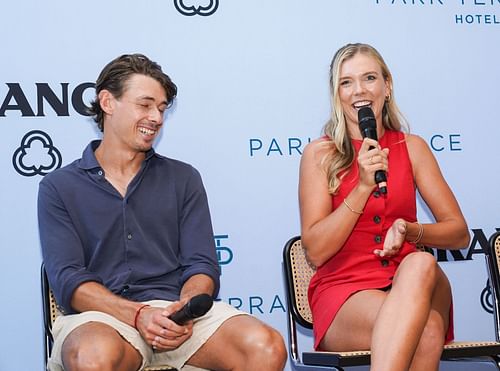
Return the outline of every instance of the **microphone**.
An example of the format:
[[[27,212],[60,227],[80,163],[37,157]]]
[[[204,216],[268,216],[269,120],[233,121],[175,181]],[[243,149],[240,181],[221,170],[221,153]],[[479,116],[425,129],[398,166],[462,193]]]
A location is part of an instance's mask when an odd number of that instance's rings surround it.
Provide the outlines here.
[[[376,120],[373,112],[371,108],[366,106],[359,109],[358,114],[358,121],[361,134],[363,138],[367,137],[378,141],[377,131]],[[377,170],[375,173],[375,181],[378,185],[379,189],[382,194],[387,194],[387,183],[386,172],[383,170]],[[369,149],[373,149],[374,147],[370,145]]]
[[[202,316],[209,311],[213,304],[213,300],[211,296],[207,294],[200,294],[193,297],[178,311],[167,317],[179,325],[182,325],[189,321]]]

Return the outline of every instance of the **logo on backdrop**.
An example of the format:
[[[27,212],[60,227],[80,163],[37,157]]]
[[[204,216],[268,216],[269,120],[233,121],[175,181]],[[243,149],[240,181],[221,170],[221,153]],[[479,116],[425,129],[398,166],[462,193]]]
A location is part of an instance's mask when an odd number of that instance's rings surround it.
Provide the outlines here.
[[[5,117],[7,112],[16,111],[23,117],[46,117],[48,105],[58,117],[70,116],[70,106],[82,116],[89,116],[88,107],[85,101],[93,98],[95,91],[95,84],[91,82],[85,82],[70,88],[70,83],[59,83],[60,87],[52,86],[47,83],[35,83],[35,89],[36,105],[30,103],[27,97],[34,94],[31,89],[26,94],[25,89],[18,83],[6,83],[8,89],[0,106],[0,117]],[[1,91],[0,96],[4,96]]]
[[[277,137],[269,138],[258,138],[254,137],[249,139],[248,143],[249,153],[250,157],[286,157],[301,156],[304,148],[311,141],[311,137],[303,138],[298,137],[276,138]]]
[[[198,5],[199,1],[193,1],[193,2],[186,0],[174,0],[174,5],[178,12],[185,16],[192,16],[196,15],[205,16],[210,16],[216,12],[218,8],[219,4],[219,0],[209,0],[207,5]],[[188,4],[195,2],[189,6]],[[206,3],[207,1],[203,2]]]
[[[226,246],[222,246],[227,242],[224,242],[224,240],[227,240],[229,236],[227,235],[214,235],[214,237],[216,245],[216,250],[218,262],[222,273],[222,266],[224,265],[228,265],[233,259],[233,253],[231,248]]]
[[[480,298],[481,305],[485,311],[491,314],[493,314],[493,299],[491,290],[491,286],[489,280],[486,283],[486,287],[482,290]]]
[[[39,175],[43,176],[56,169],[61,167],[62,161],[62,157],[60,152],[53,144],[52,140],[48,134],[40,130],[34,130],[29,132],[22,138],[20,147],[16,149],[13,155],[12,160],[14,168],[20,175],[28,177]]]
[[[489,245],[488,238],[482,229],[471,229],[472,234],[472,238],[469,247],[465,248],[461,250],[449,250],[432,248],[430,251],[437,259],[437,261],[442,262],[464,261],[473,259],[473,255],[480,254],[484,254],[489,250]],[[495,231],[500,231],[500,228],[496,228]]]

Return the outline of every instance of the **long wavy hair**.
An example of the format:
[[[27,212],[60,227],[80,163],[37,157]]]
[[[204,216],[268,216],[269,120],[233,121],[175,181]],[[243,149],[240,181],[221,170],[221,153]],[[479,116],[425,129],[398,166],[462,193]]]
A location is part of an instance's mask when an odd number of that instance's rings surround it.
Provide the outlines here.
[[[330,194],[334,194],[338,191],[342,178],[353,163],[355,155],[355,151],[348,133],[345,115],[340,101],[339,92],[339,80],[340,69],[343,63],[360,53],[370,56],[376,60],[381,68],[382,73],[384,80],[388,83],[390,91],[389,96],[385,102],[382,113],[383,127],[387,129],[399,131],[403,128],[407,130],[408,126],[401,112],[397,106],[394,99],[393,80],[392,76],[387,65],[377,50],[368,44],[355,43],[343,46],[336,52],[330,66],[330,77],[329,82],[330,88],[331,114],[329,119],[323,128],[323,132],[327,139],[322,143],[329,148],[327,153],[322,159],[322,164],[326,169]]]

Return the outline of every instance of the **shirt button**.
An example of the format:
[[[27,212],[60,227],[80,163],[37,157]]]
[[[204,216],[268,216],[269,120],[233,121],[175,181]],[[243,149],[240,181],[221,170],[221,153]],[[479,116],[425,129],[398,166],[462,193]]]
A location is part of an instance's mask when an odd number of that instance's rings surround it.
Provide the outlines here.
[[[132,234],[130,233],[127,235],[127,239],[130,240],[132,239]]]
[[[374,216],[373,221],[377,224],[379,224],[381,220],[381,217],[377,215],[378,216]]]
[[[103,171],[101,170],[99,170],[98,173],[99,176],[102,176],[103,175]]]
[[[379,235],[376,235],[374,239],[375,242],[377,243],[381,243],[382,239],[383,238]]]
[[[379,191],[375,191],[374,190],[373,195],[375,198],[379,198],[380,196],[380,192]]]
[[[382,261],[381,259],[381,264],[383,267],[387,267],[389,265],[389,261],[387,259],[383,259]]]

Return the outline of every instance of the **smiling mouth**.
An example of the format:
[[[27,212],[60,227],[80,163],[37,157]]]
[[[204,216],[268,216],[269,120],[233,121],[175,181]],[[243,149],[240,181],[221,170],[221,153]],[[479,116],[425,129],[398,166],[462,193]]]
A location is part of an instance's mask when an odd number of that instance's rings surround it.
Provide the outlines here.
[[[150,129],[144,127],[140,127],[139,130],[142,134],[147,135],[154,135],[156,132],[156,130]]]
[[[372,103],[373,102],[367,101],[360,101],[356,102],[352,105],[354,109],[358,110],[364,107],[371,107]]]

